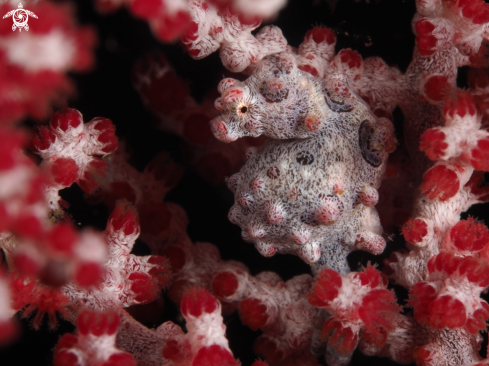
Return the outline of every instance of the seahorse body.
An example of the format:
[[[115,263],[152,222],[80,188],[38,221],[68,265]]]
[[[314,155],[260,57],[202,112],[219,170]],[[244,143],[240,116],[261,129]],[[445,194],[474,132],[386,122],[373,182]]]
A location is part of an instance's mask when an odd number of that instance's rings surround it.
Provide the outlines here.
[[[315,269],[330,267],[342,273],[350,271],[345,257],[354,249],[363,249],[379,255],[383,250],[385,243],[377,213],[373,206],[377,203],[379,186],[388,153],[395,141],[390,121],[374,116],[365,102],[355,94],[349,86],[348,80],[343,74],[332,74],[324,81],[298,69],[293,54],[283,53],[267,57],[258,66],[254,74],[243,82],[226,78],[218,85],[222,96],[216,100],[216,107],[223,112],[210,123],[216,137],[224,141],[233,141],[239,137],[265,135],[271,138],[262,147],[250,152],[248,160],[240,172],[230,177],[228,184],[235,194],[235,203],[229,213],[230,220],[241,227],[244,240],[253,242],[262,255],[270,256],[278,252],[297,254],[308,263],[315,263]]]

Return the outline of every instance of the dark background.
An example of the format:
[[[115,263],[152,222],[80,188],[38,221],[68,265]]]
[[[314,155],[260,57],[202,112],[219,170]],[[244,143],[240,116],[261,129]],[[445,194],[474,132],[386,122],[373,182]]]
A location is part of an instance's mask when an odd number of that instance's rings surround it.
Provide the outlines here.
[[[73,76],[79,94],[69,102],[69,106],[81,110],[86,122],[97,116],[109,117],[116,125],[118,137],[125,142],[131,154],[130,163],[140,170],[160,151],[169,151],[175,160],[184,165],[182,150],[183,141],[179,137],[161,132],[153,127],[151,113],[145,109],[137,93],[132,86],[130,76],[134,61],[155,49],[163,52],[179,74],[190,86],[192,94],[198,101],[210,90],[216,87],[222,76],[222,68],[218,55],[214,54],[203,60],[197,61],[191,59],[178,44],[162,44],[155,40],[146,22],[133,18],[124,8],[110,15],[101,15],[95,11],[92,1],[81,1],[76,4],[79,23],[95,26],[99,41],[96,51],[96,66],[90,73]],[[380,56],[390,65],[396,65],[404,72],[410,61],[415,41],[410,24],[415,11],[414,0],[393,0],[367,1],[339,0],[334,13],[324,0],[291,0],[273,23],[281,28],[290,45],[298,47],[307,31],[317,24],[335,29],[338,37],[337,50],[349,47],[360,52],[363,57]],[[189,217],[188,233],[193,241],[209,241],[219,246],[223,258],[239,260],[248,265],[253,275],[265,270],[276,271],[285,281],[298,274],[310,272],[309,267],[298,258],[288,255],[280,255],[270,258],[261,257],[253,246],[242,241],[239,227],[228,222],[227,213],[233,202],[233,197],[224,184],[216,187],[207,184],[188,166],[182,180],[168,195],[166,200],[178,203],[185,209]],[[60,335],[75,330],[71,324],[61,319],[56,331],[49,331],[46,320],[39,331],[32,330],[29,320],[22,320],[23,333],[20,340],[0,351],[0,366],[52,365],[52,351]],[[105,228],[108,213],[104,205],[92,206],[84,201],[82,192],[76,185],[62,192],[62,196],[71,204],[70,213],[81,226],[94,226],[101,230]],[[256,358],[252,350],[253,341],[260,333],[243,326],[235,315],[225,319],[231,349],[244,366],[249,366]],[[353,269],[370,261],[381,264],[382,259],[403,245],[402,237],[397,234],[382,256],[373,256],[365,252],[354,252],[349,259]],[[393,363],[386,359],[368,358],[356,351],[351,365],[385,365]],[[147,326],[156,326],[167,320],[175,321],[176,309],[168,299],[165,311],[159,322]],[[398,110],[394,115],[399,140],[403,138],[399,127],[403,117]],[[137,243],[136,253],[149,254],[143,243]],[[407,294],[396,289],[401,303]],[[479,208],[472,214],[482,217],[484,210]]]

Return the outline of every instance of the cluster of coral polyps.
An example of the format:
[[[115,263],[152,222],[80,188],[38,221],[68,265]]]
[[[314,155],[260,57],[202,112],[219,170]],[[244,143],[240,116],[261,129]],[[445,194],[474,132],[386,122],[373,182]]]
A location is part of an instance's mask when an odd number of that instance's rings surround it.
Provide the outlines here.
[[[199,26],[205,32],[207,40],[205,50],[199,54],[199,52],[193,52],[193,56],[204,57],[218,49],[220,45],[228,42],[234,36],[241,24],[247,24],[246,30],[252,30],[259,26],[262,18],[269,19],[275,17],[277,13],[285,4],[285,0],[267,0],[257,1],[235,0],[211,0],[206,2],[198,0],[95,0],[98,9],[102,12],[112,11],[125,4],[135,16],[148,21],[154,33],[160,40],[168,42],[180,38],[185,42],[195,42],[198,38],[195,34]],[[248,33],[244,31],[243,36],[253,37]],[[208,42],[212,42],[213,47],[208,47]]]
[[[28,115],[37,118],[44,118],[50,113],[50,104],[63,102],[66,94],[72,94],[74,90],[67,73],[71,71],[86,71],[92,67],[94,59],[92,54],[96,41],[95,31],[89,27],[78,27],[73,16],[73,4],[65,4],[61,6],[45,1],[24,1],[24,7],[36,15],[36,18],[30,16],[29,31],[22,31],[22,27],[12,32],[12,21],[4,20],[0,22],[0,124],[4,124],[13,122]],[[0,7],[0,12],[3,16],[17,8],[20,3],[16,1],[3,1]],[[17,14],[18,22],[27,21],[22,13]]]
[[[136,364],[132,356],[126,352],[122,352],[115,347],[115,340],[120,321],[116,312],[97,312],[86,310],[80,313],[77,322],[78,335],[66,334],[61,337],[56,347],[53,362],[54,366],[81,366],[90,365],[113,366],[135,366]]]
[[[0,343],[8,343],[20,332],[13,316],[19,310],[25,318],[37,310],[32,326],[38,329],[46,313],[55,328],[57,313],[77,326],[76,333],[61,336],[54,352],[54,366],[103,366],[224,366],[239,365],[228,343],[223,317],[237,312],[243,325],[263,332],[255,341],[256,366],[317,366],[319,356],[332,366],[348,364],[356,347],[366,355],[388,357],[401,364],[470,366],[489,363],[478,354],[489,315],[489,304],[480,297],[489,287],[489,228],[473,218],[459,219],[471,205],[489,200],[489,189],[483,185],[483,173],[489,170],[488,98],[488,70],[469,71],[469,91],[456,88],[458,66],[488,67],[487,48],[489,6],[481,0],[418,0],[413,26],[418,40],[412,62],[404,74],[375,57],[364,59],[350,48],[335,53],[336,36],[333,30],[314,26],[297,49],[288,45],[279,28],[270,25],[251,35],[260,24],[258,17],[271,19],[284,1],[225,1],[97,0],[97,6],[106,11],[125,4],[138,16],[147,20],[162,41],[180,37],[190,56],[199,59],[219,50],[224,67],[233,72],[243,72],[248,78],[241,81],[227,76],[219,85],[213,112],[209,98],[199,105],[190,97],[189,90],[162,56],[148,57],[136,65],[133,81],[147,108],[159,116],[161,128],[178,134],[194,147],[191,164],[201,168],[224,161],[227,165],[204,177],[215,184],[240,168],[247,148],[245,165],[226,181],[236,197],[228,218],[241,227],[244,240],[253,242],[261,254],[294,253],[313,266],[313,276],[304,273],[285,281],[271,271],[253,275],[242,262],[221,260],[217,247],[209,243],[192,243],[186,232],[188,220],[182,207],[162,200],[182,175],[182,168],[164,154],[157,155],[141,173],[130,165],[110,119],[99,117],[85,124],[79,111],[65,108],[52,114],[51,122],[28,135],[18,125],[26,115],[41,119],[70,88],[65,72],[87,68],[92,60],[93,31],[77,28],[65,7],[44,2],[26,4],[40,19],[33,19],[29,32],[13,32],[1,22],[0,31],[0,245],[7,265],[0,268]],[[403,215],[411,217],[401,226],[407,249],[392,253],[380,273],[372,264],[352,273],[345,257],[353,250],[362,249],[380,255],[387,243],[375,206],[379,200],[379,187],[388,164],[381,209],[389,227]],[[76,229],[58,192],[76,182],[93,202],[104,202],[111,212],[104,232]],[[160,304],[162,289],[178,305],[186,327],[168,321],[153,329],[145,327],[125,310],[135,304]],[[411,163],[404,165],[398,155],[387,164],[388,155],[398,145],[391,122],[393,109],[398,106],[404,115],[404,141],[400,141]],[[409,289],[409,299],[403,314],[388,281]],[[140,256],[130,253],[139,236],[149,247],[152,255]],[[37,166],[28,156],[27,147],[43,159]],[[269,140],[245,140],[262,136]],[[0,10],[11,11],[5,3]]]

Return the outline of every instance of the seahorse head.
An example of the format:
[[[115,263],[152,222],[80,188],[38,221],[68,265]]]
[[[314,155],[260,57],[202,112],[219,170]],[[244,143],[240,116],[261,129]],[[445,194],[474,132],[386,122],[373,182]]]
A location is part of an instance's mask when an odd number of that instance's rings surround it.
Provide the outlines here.
[[[251,88],[243,82],[230,78],[226,78],[220,82],[218,89],[222,96],[215,101],[216,108],[221,111],[221,116],[217,117],[211,121],[211,127],[214,134],[218,139],[226,142],[230,142],[244,136],[252,136],[257,137],[263,132],[262,123],[265,114],[259,99]]]
[[[211,122],[211,127],[216,137],[223,141],[229,142],[243,136],[258,136],[262,134],[272,138],[284,139],[298,137],[311,132],[305,122],[309,115],[308,121],[315,120],[326,120],[327,109],[321,89],[321,82],[312,76],[298,69],[294,54],[284,52],[266,57],[259,63],[251,76],[244,81],[227,78],[220,82],[218,89],[222,96],[215,101],[216,108],[221,111],[221,115]]]

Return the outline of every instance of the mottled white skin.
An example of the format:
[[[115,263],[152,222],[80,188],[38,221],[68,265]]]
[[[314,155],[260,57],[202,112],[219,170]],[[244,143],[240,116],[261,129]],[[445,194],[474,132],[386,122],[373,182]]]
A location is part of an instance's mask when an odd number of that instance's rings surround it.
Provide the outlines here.
[[[276,141],[270,140],[263,147],[250,157],[240,173],[232,177],[237,180],[236,195],[249,194],[254,201],[249,209],[242,207],[236,202],[231,209],[229,216],[231,221],[240,225],[243,230],[242,236],[245,240],[254,242],[260,252],[267,255],[267,247],[272,247],[283,253],[297,253],[308,249],[321,251],[321,256],[314,253],[310,256],[303,254],[310,263],[318,261],[317,270],[327,266],[343,274],[349,271],[346,259],[347,254],[355,248],[357,235],[366,232],[380,235],[382,231],[375,209],[358,202],[358,191],[362,186],[369,185],[373,187],[379,186],[384,164],[374,167],[364,160],[357,144],[358,139],[357,124],[352,124],[342,129],[345,136],[357,135],[355,139],[339,139],[337,127],[333,126],[328,130],[323,130],[318,137],[305,140]],[[343,207],[343,211],[337,221],[327,225],[319,223],[314,217],[314,212],[321,207],[321,195],[337,197]],[[284,219],[274,224],[267,221],[266,204],[269,200],[282,208]],[[310,165],[301,165],[296,158],[304,151],[310,153],[314,160]],[[255,192],[250,187],[250,182],[260,178],[263,182],[263,188]],[[276,165],[280,175],[276,178],[272,179],[267,175],[267,171]],[[301,234],[309,239],[303,244],[297,244],[293,237]],[[335,184],[342,182],[343,190],[342,195],[335,191]],[[262,229],[263,234],[255,232]],[[356,150],[357,154],[350,154]]]
[[[250,120],[259,121],[263,127],[253,134],[262,134],[279,139],[296,138],[287,140],[270,140],[263,146],[253,152],[240,172],[230,178],[229,185],[236,194],[236,202],[228,215],[231,221],[241,226],[244,240],[253,242],[263,255],[270,256],[277,252],[298,254],[309,263],[316,263],[315,269],[332,268],[343,274],[350,271],[345,257],[358,246],[379,255],[385,245],[377,213],[372,206],[377,202],[366,202],[364,192],[369,192],[375,197],[384,169],[387,153],[379,136],[380,131],[392,134],[385,119],[378,121],[363,101],[347,89],[347,97],[338,94],[332,88],[336,80],[327,84],[296,68],[293,57],[285,53],[267,57],[259,66],[256,73],[238,86],[231,86],[223,91],[223,101],[216,101],[224,106],[223,115],[217,123],[225,123],[227,131],[225,140],[252,134],[245,130]],[[283,79],[288,90],[287,98],[271,103],[258,91],[270,74],[275,74],[280,83]],[[303,121],[309,114],[318,116],[317,130],[311,131]],[[245,97],[229,102],[226,95],[237,89],[244,90]],[[240,106],[245,101],[250,117],[241,118],[238,114]],[[220,86],[224,89],[230,79],[225,79]]]
[[[371,113],[363,100],[350,91],[351,86],[348,78],[342,73],[330,74],[326,82],[307,73],[297,68],[295,55],[288,53],[282,53],[266,57],[261,61],[252,76],[242,82],[232,79],[225,79],[220,83],[218,89],[223,95],[215,101],[216,109],[221,110],[221,116],[211,121],[211,127],[216,137],[222,141],[229,142],[244,136],[251,136],[256,137],[262,134],[274,139],[307,138],[317,135],[318,132],[332,124],[340,124],[350,113],[355,114],[358,119],[368,119],[374,123],[376,119]],[[219,124],[224,124],[225,132],[223,132]],[[340,92],[334,89],[339,86]]]

